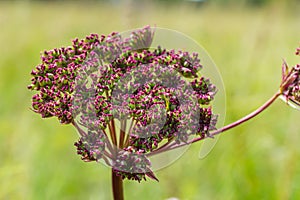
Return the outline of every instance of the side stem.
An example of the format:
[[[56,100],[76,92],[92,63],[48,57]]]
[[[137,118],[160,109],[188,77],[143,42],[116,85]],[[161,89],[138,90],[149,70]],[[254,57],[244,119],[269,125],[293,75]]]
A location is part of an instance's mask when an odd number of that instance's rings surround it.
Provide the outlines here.
[[[216,135],[222,132],[224,132],[241,124],[251,119],[259,114],[271,105],[281,94],[281,93],[282,92],[278,91],[266,102],[260,107],[254,111],[242,118],[234,122],[219,129],[215,131],[214,131],[209,135],[212,136]]]
[[[209,136],[202,137],[196,138],[191,140],[186,143],[183,143],[169,146],[165,146],[165,148],[161,148],[149,153],[148,156],[152,156],[158,153],[160,153],[188,145],[204,139],[208,137],[212,137],[226,131],[231,129],[251,119],[259,114],[271,105],[282,93],[281,91],[278,91],[266,102],[260,107],[254,111],[242,118],[232,123],[214,131],[209,134]]]

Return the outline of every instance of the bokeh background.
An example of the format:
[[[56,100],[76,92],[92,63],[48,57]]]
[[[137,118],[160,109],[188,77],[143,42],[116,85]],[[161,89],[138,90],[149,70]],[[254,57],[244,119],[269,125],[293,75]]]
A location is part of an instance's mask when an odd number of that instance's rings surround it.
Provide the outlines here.
[[[300,0],[249,0],[235,1],[231,0],[181,1],[142,1],[138,0],[108,1],[22,1],[0,1],[0,164],[0,199],[28,199],[32,200],[49,199],[75,200],[90,199],[111,199],[110,169],[100,164],[82,162],[76,152],[73,143],[79,138],[73,126],[60,125],[56,119],[42,119],[30,110],[32,92],[25,88],[30,82],[30,72],[40,61],[40,51],[68,45],[74,37],[82,38],[90,33],[108,34],[113,31],[123,31],[144,26],[148,24],[180,31],[193,38],[206,49],[219,68],[226,88],[227,102],[226,124],[238,119],[256,108],[269,98],[278,88],[281,76],[281,64],[284,57],[291,66],[299,62],[299,58],[293,54],[300,41]],[[289,107],[283,102],[279,100],[261,115],[241,126],[222,135],[209,155],[203,159],[197,158],[201,144],[195,144],[174,164],[157,172],[160,183],[150,180],[141,183],[125,181],[125,199],[166,199],[174,197],[184,200],[217,199],[223,200],[246,199],[300,199],[300,127],[299,122],[300,112]]]

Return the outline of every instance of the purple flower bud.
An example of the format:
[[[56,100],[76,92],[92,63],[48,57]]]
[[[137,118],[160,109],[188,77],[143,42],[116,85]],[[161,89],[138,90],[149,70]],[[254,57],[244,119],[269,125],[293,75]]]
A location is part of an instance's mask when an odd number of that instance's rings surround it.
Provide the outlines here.
[[[289,103],[289,104],[298,109],[300,108],[300,64],[298,64],[293,67],[289,70],[287,63],[284,61],[282,68],[282,81],[280,86],[280,90],[283,96],[283,99]],[[295,55],[299,55],[300,49],[299,47],[298,49],[297,47]]]

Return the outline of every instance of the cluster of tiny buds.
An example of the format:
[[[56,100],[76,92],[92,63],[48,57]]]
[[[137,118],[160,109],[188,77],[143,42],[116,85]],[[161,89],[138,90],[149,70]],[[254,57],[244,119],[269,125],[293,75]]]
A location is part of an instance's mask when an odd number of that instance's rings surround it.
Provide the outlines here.
[[[294,102],[299,108],[300,104],[300,63],[296,65],[295,65],[292,70],[295,77],[293,82],[289,88],[289,90],[290,100],[294,101]],[[296,55],[300,55],[300,48],[297,48],[297,50]]]
[[[157,180],[150,168],[151,164],[146,155],[150,152],[154,151],[160,146],[162,141],[175,141],[176,143],[187,142],[189,134],[198,135],[202,137],[209,135],[209,131],[215,129],[217,117],[213,114],[210,104],[216,93],[217,89],[207,78],[200,76],[199,72],[202,68],[198,54],[181,51],[167,50],[159,47],[149,50],[155,32],[147,25],[144,29],[133,32],[129,38],[122,38],[120,34],[114,32],[107,36],[92,34],[81,40],[75,39],[70,47],[56,49],[44,52],[41,57],[42,63],[31,72],[32,78],[28,89],[39,92],[32,97],[32,107],[33,111],[40,114],[43,118],[55,116],[59,119],[60,123],[67,124],[72,123],[80,133],[81,137],[75,144],[78,153],[84,161],[98,161],[103,158],[122,178],[140,181],[148,177]],[[113,99],[113,93],[116,89],[116,85],[126,79],[125,75],[135,70],[137,72],[131,80],[143,80],[145,76],[153,80],[159,76],[166,74],[172,79],[166,79],[161,83],[148,82],[138,87],[132,81],[127,87],[121,87],[121,92],[134,88],[133,93],[118,96]],[[115,154],[114,146],[116,146],[116,131],[113,122],[117,119],[125,121],[129,119],[135,123],[128,133],[127,141],[120,141],[124,144],[116,157],[110,157]],[[193,125],[195,131],[187,134],[182,133],[184,117],[189,119],[184,123]],[[114,101],[120,101],[119,109],[114,108]],[[195,115],[188,114],[187,107],[194,111]],[[192,104],[190,98],[196,98],[196,103]],[[149,68],[157,68],[154,72]],[[181,76],[173,75],[173,71]],[[175,87],[168,88],[175,83]],[[182,81],[180,76],[186,81]],[[190,93],[187,88],[191,88]]]
[[[117,175],[122,177],[124,179],[135,180],[139,182],[142,180],[146,180],[146,175],[150,178],[158,181],[154,174],[151,170],[150,167],[151,167],[151,163],[144,153],[146,153],[142,150],[137,150],[131,146],[127,146],[129,147],[124,148],[124,150],[119,152],[117,157],[114,161],[113,164],[113,168]]]
[[[104,149],[105,149],[105,145],[106,139],[104,135],[95,133],[96,132],[89,131],[87,135],[86,136],[82,136],[79,141],[74,143],[74,144],[77,148],[77,154],[80,155],[81,155],[82,160],[86,162],[94,161],[98,161],[102,158]]]
[[[33,111],[41,114],[43,118],[57,116],[61,123],[66,124],[71,123],[73,119],[71,111],[72,102],[73,98],[72,94],[74,91],[74,81],[76,77],[78,68],[80,68],[82,63],[85,61],[86,57],[93,47],[98,45],[99,43],[98,35],[92,34],[84,39],[86,40],[81,40],[75,39],[72,46],[65,48],[64,47],[48,51],[44,51],[41,57],[42,63],[37,66],[35,70],[32,70],[31,74],[33,77],[31,80],[32,83],[28,86],[28,89],[39,91],[39,93],[35,94],[32,99],[32,105]]]
[[[286,62],[284,62],[282,68],[282,82],[280,86],[280,89],[282,93],[285,97],[287,101],[289,101],[295,106],[299,107],[300,105],[300,63],[298,64],[297,64],[289,70],[288,66]],[[298,49],[297,47],[295,54],[299,56],[300,54],[300,46]]]

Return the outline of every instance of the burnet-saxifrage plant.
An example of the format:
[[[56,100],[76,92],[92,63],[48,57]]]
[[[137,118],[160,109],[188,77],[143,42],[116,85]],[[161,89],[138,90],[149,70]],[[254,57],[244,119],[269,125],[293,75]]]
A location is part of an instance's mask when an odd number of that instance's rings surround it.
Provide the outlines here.
[[[80,134],[80,138],[75,144],[77,151],[83,161],[103,162],[112,168],[112,185],[114,199],[123,199],[123,190],[122,183],[123,179],[135,180],[139,182],[148,178],[158,180],[151,168],[151,157],[213,136],[232,128],[252,118],[264,110],[279,97],[295,107],[299,107],[300,97],[300,63],[289,69],[285,61],[282,67],[282,80],[278,91],[266,103],[250,114],[233,123],[218,129],[216,127],[218,115],[213,113],[212,102],[218,90],[208,77],[204,77],[201,73],[202,66],[197,52],[188,52],[178,49],[167,49],[162,46],[152,47],[152,41],[155,34],[155,29],[147,26],[141,29],[134,31],[127,38],[114,32],[107,36],[92,34],[81,40],[75,38],[71,46],[59,48],[43,52],[41,56],[41,63],[31,72],[32,78],[28,89],[36,91],[32,99],[32,110],[44,118],[57,117],[61,124],[72,124]],[[300,55],[300,48],[296,48],[296,55]]]

